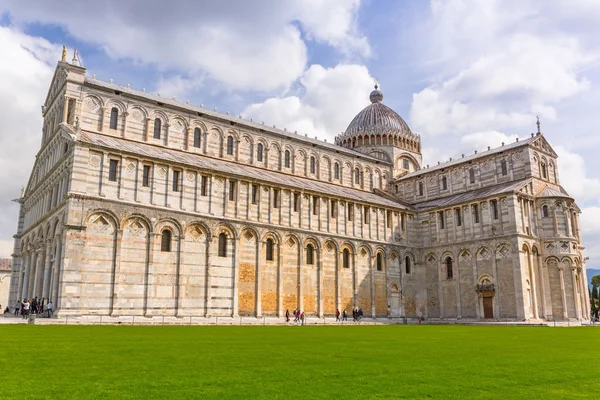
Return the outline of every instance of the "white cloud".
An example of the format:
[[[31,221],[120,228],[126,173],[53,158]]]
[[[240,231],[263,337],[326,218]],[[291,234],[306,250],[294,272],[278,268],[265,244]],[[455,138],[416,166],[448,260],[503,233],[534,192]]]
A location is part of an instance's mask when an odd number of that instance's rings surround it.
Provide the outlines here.
[[[327,138],[331,143],[335,136],[346,129],[349,123],[356,114],[369,103],[369,94],[372,89],[373,80],[366,67],[357,65],[339,65],[335,67],[326,69],[320,65],[312,65],[300,79],[303,94],[268,99],[264,102],[250,105],[241,113],[246,117],[251,117],[259,121],[264,121],[292,131],[296,130],[301,134],[306,133],[311,136],[318,135],[321,139]]]
[[[26,184],[36,152],[40,145],[42,120],[40,106],[44,100],[53,72],[53,67],[49,65],[49,60],[56,59],[56,54],[60,54],[60,48],[43,39],[28,36],[8,27],[0,27],[0,47],[4,55],[0,58],[0,75],[2,79],[0,86],[0,109],[3,113],[2,130],[0,137],[0,215],[0,238],[4,240],[0,248],[0,257],[8,257],[12,251],[12,242],[9,238],[16,232],[17,224],[18,204],[11,201],[19,197],[21,186]]]
[[[272,0],[215,2],[180,1],[167,4],[157,0],[141,2],[104,1],[101,6],[91,10],[88,3],[71,0],[52,4],[42,1],[25,4],[21,2],[5,2],[15,23],[41,22],[47,24],[58,24],[78,39],[101,46],[109,56],[157,66],[160,70],[171,70],[191,76],[204,72],[228,89],[242,89],[269,91],[289,87],[304,71],[307,61],[307,50],[296,21],[306,30],[306,37],[325,42],[345,53],[354,52],[364,55],[369,55],[368,42],[356,32],[355,16],[360,1],[332,1],[296,0],[290,3]]]
[[[600,179],[589,177],[586,169],[585,162],[582,156],[568,150],[563,146],[553,146],[559,156],[558,163],[559,179],[562,185],[576,201],[583,202],[592,201],[596,204],[600,198]],[[600,220],[598,222],[600,226]]]

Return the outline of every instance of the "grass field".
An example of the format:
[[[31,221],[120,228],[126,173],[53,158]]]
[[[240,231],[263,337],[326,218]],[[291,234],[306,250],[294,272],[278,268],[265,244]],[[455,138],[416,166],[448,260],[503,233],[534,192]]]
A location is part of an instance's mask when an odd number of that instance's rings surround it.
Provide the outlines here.
[[[100,398],[104,399],[225,398],[335,399],[366,398],[555,399],[597,398],[597,345],[600,341],[600,328],[499,327],[479,326],[392,326],[294,327],[177,327],[71,326],[0,326],[0,399],[77,399]]]

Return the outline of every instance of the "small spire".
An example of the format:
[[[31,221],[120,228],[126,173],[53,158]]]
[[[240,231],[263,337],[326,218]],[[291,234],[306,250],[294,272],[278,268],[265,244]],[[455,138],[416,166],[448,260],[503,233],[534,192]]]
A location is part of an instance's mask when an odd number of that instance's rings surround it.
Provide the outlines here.
[[[537,133],[538,135],[541,134],[541,125],[539,115],[536,115],[537,123],[536,121],[537,129]]]

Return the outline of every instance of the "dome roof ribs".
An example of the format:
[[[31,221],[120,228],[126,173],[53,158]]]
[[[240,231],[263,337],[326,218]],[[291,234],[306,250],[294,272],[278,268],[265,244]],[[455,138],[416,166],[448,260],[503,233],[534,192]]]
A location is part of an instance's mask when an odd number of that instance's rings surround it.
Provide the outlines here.
[[[420,136],[413,133],[403,118],[390,108],[383,104],[383,94],[377,83],[374,90],[370,94],[370,98],[371,104],[366,107],[356,115],[349,125],[346,131],[336,137],[335,143],[347,147],[352,148],[366,146],[392,146],[420,152]]]

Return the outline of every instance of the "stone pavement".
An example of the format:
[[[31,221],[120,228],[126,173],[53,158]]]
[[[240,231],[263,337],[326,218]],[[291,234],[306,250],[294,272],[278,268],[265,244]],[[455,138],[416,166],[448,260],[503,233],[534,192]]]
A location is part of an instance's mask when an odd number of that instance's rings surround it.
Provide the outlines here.
[[[300,326],[300,323],[294,323],[292,318],[287,324],[284,318],[268,317],[189,317],[161,316],[146,317],[140,316],[68,316],[47,318],[46,316],[36,315],[34,324],[43,325],[137,325],[158,326],[163,325],[228,326],[242,325],[247,326],[259,326],[263,325],[276,326]],[[562,321],[558,322],[550,321],[528,322],[502,321],[484,322],[477,320],[429,320],[420,322],[425,325],[488,325],[511,326],[558,326],[562,327],[591,325],[589,324],[582,324],[578,321]],[[304,324],[308,326],[331,326],[378,325],[419,324],[418,319],[389,318],[381,318],[377,319],[363,318],[358,324],[350,319],[346,322],[336,322],[334,317],[317,318],[309,316]],[[28,324],[27,320],[7,314],[0,318],[0,324]]]

